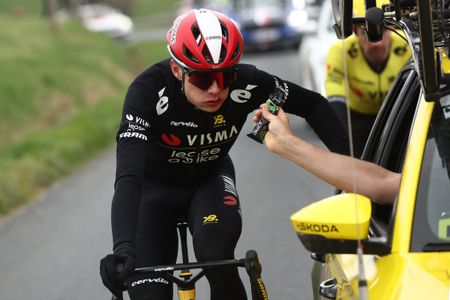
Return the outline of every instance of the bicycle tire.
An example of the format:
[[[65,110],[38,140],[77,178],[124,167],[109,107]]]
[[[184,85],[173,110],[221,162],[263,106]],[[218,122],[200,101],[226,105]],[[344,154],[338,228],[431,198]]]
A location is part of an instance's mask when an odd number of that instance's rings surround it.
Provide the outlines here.
[[[419,71],[421,75],[421,78],[425,92],[425,97],[427,101],[430,101],[433,96],[437,91],[439,87],[439,83],[436,62],[436,56],[434,44],[433,22],[431,4],[431,0],[421,0],[417,2],[419,27],[420,41],[420,47],[421,49],[419,57]]]

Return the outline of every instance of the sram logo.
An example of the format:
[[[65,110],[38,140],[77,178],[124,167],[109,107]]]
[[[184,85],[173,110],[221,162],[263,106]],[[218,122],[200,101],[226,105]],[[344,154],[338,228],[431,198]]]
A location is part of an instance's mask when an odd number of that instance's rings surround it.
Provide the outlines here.
[[[124,138],[137,138],[142,140],[147,141],[147,136],[141,133],[137,132],[124,132],[119,135],[119,139]]]
[[[300,231],[318,233],[327,233],[334,232],[339,233],[338,229],[335,225],[331,224],[318,224],[304,223],[302,222],[297,225],[297,227]]]
[[[248,101],[251,97],[252,95],[250,91],[257,87],[257,85],[254,85],[248,84],[245,90],[239,89],[233,90],[230,95],[231,99],[235,102],[240,103],[244,103]]]

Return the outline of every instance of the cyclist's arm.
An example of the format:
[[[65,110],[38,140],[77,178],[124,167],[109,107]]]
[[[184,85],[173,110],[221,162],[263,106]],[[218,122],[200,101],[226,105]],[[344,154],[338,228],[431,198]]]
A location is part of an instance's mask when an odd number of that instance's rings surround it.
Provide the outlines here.
[[[287,98],[285,102],[282,106],[286,112],[297,115],[305,119],[318,136],[331,151],[345,154],[349,153],[348,137],[347,133],[327,99],[318,93],[304,88],[292,82],[277,77],[278,82],[283,86],[287,83]],[[265,102],[270,94],[274,91],[275,87],[274,75],[268,73],[257,69],[253,66],[248,66],[241,64],[241,79],[254,84],[257,88],[251,89],[252,98],[247,103],[250,112],[258,108],[260,104]]]
[[[148,92],[141,84],[133,83],[128,90],[124,104],[120,126],[117,135],[116,162],[116,177],[115,181],[111,215],[114,253],[134,253],[134,237],[135,237],[141,193],[142,179],[145,172],[147,152],[147,141],[149,138],[149,113],[148,103],[145,99],[149,99]]]
[[[288,117],[281,109],[277,116],[269,113],[266,105],[263,105],[263,116],[270,121],[269,130],[265,137],[264,141],[269,150],[284,157],[330,184],[338,188],[348,192],[353,191],[371,198],[375,202],[389,204],[393,202],[397,194],[400,182],[400,174],[392,172],[375,164],[347,156],[334,153],[319,148],[293,135],[289,123]],[[257,113],[254,120],[259,118],[260,113]]]
[[[318,93],[301,87],[288,81],[289,91],[289,95],[285,105],[283,108],[286,112],[298,115],[304,118],[327,147],[329,149],[334,152],[345,154],[349,154],[348,136],[347,132],[333,109],[328,102],[327,99]]]

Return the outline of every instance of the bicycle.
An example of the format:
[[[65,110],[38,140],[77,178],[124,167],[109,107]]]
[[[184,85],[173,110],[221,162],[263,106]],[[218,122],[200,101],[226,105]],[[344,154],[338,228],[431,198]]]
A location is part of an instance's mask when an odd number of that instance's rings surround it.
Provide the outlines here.
[[[201,262],[190,262],[187,243],[187,222],[183,219],[178,219],[177,224],[178,234],[181,246],[182,262],[176,264],[141,267],[135,269],[135,274],[157,274],[166,280],[177,285],[178,300],[195,300],[196,288],[195,283],[205,275],[205,270],[213,268],[238,267],[246,268],[245,269],[249,277],[251,289],[252,300],[268,300],[268,294],[261,276],[262,270],[256,250],[247,250],[245,258],[240,259],[224,260]],[[113,295],[111,300],[123,300],[123,297],[117,297]],[[195,274],[190,271],[194,269],[201,269]],[[180,273],[174,274],[175,270]]]

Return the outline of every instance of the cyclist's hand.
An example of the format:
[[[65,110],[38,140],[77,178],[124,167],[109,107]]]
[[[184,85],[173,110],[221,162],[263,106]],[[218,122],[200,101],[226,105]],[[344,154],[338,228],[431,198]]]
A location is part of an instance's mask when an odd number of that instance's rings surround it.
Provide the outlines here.
[[[285,112],[280,107],[276,115],[270,113],[267,104],[261,104],[261,110],[256,112],[254,118],[260,119],[261,114],[270,122],[269,126],[269,130],[265,137],[264,141],[268,149],[273,152],[278,152],[278,148],[286,138],[293,135],[291,128],[289,124],[289,120]]]
[[[103,284],[111,291],[111,293],[117,296],[122,294],[126,289],[124,282],[129,276],[133,274],[135,266],[135,257],[131,255],[127,254],[107,254],[100,262],[100,273],[102,280]]]

